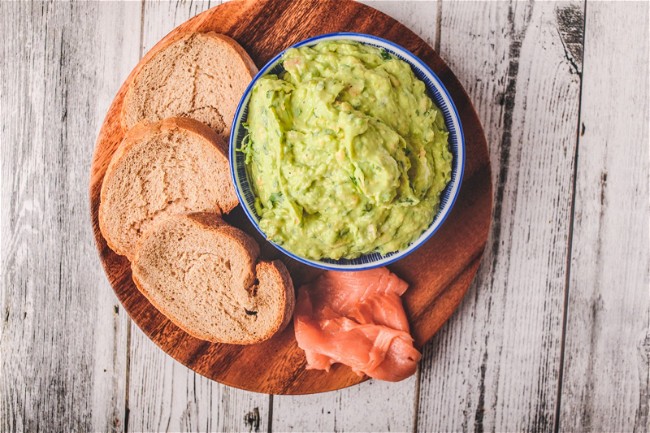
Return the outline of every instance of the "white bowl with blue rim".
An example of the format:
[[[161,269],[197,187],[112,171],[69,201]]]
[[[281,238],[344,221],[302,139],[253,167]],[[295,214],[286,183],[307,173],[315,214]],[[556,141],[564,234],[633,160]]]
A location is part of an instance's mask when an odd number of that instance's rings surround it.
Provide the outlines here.
[[[375,252],[361,256],[355,259],[326,259],[314,260],[296,255],[269,239],[272,244],[286,255],[302,263],[322,269],[342,271],[355,271],[388,265],[408,255],[424,244],[441,226],[451,211],[460,190],[465,162],[465,142],[461,122],[456,108],[446,88],[429,66],[408,50],[390,41],[369,34],[341,32],[321,35],[304,40],[286,49],[314,45],[323,41],[350,40],[386,50],[391,54],[409,64],[417,78],[424,82],[429,96],[442,112],[448,132],[449,149],[453,156],[451,180],[442,193],[438,211],[429,227],[405,249],[383,255]],[[267,74],[277,74],[284,71],[281,60],[286,50],[278,54],[260,70],[246,89],[237,108],[231,130],[229,145],[229,153],[231,173],[237,195],[245,213],[256,229],[268,239],[259,226],[259,216],[254,206],[255,198],[245,161],[245,155],[238,150],[247,132],[243,124],[247,121],[248,105],[253,87],[260,78]]]

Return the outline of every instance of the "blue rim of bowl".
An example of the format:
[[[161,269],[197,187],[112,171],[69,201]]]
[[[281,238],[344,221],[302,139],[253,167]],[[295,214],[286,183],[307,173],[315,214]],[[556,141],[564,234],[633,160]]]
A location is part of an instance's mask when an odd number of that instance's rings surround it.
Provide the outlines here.
[[[266,63],[264,67],[260,69],[246,88],[237,107],[231,128],[231,133],[229,139],[229,161],[231,176],[237,197],[247,217],[259,233],[278,250],[295,260],[307,265],[327,270],[340,271],[353,271],[366,270],[388,265],[409,255],[426,243],[441,227],[451,212],[461,189],[465,164],[465,140],[461,120],[456,107],[448,91],[440,79],[431,68],[412,52],[401,46],[388,40],[368,34],[352,32],[336,32],[316,36],[303,40],[283,50]],[[317,43],[324,40],[344,40],[347,39],[381,48],[385,45],[394,49],[391,53],[412,66],[416,65],[431,76],[437,91],[441,94],[449,111],[450,123],[458,125],[453,129],[456,134],[458,156],[454,155],[454,165],[457,180],[452,179],[442,193],[443,197],[447,189],[451,188],[445,206],[439,208],[432,222],[426,230],[405,249],[382,255],[380,260],[366,263],[337,265],[336,263],[346,259],[332,260],[334,263],[308,259],[297,255],[291,252],[269,239],[259,226],[258,218],[251,213],[246,198],[242,196],[241,183],[236,173],[237,167],[235,166],[236,144],[239,129],[237,127],[242,113],[242,109],[248,105],[253,87],[259,79],[278,65],[279,61],[287,50]],[[444,108],[439,106],[430,89],[427,85],[426,90],[432,100],[444,114]],[[452,132],[445,115],[445,123],[451,137]],[[376,45],[355,38],[377,41]],[[404,58],[399,52],[407,54],[410,58]],[[460,156],[460,161],[455,160]]]

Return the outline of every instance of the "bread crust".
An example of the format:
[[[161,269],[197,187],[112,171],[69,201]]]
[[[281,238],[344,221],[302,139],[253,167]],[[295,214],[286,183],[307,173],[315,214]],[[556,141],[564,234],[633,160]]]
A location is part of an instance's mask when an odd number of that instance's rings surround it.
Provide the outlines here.
[[[232,336],[222,336],[205,333],[186,325],[171,313],[168,306],[156,301],[150,292],[148,287],[139,277],[140,272],[139,265],[141,246],[146,242],[148,237],[152,235],[160,228],[164,221],[160,222],[147,232],[139,244],[132,265],[132,278],[137,288],[149,301],[160,312],[177,326],[196,338],[215,343],[246,345],[258,343],[269,339],[284,329],[291,320],[295,303],[295,297],[293,284],[287,268],[281,261],[277,260],[270,262],[258,261],[259,247],[255,241],[242,231],[227,224],[216,214],[206,212],[175,215],[169,218],[186,218],[202,230],[212,231],[222,236],[227,236],[242,244],[251,254],[254,259],[251,265],[255,267],[256,274],[259,279],[260,273],[268,273],[276,285],[272,288],[277,289],[277,295],[281,308],[267,332],[261,336],[250,335],[246,338],[236,338]]]
[[[218,154],[228,171],[226,175],[230,176],[228,160],[228,146],[224,139],[213,130],[200,122],[189,118],[168,118],[156,123],[139,123],[128,131],[112,157],[104,176],[100,193],[100,203],[98,216],[99,226],[108,246],[117,253],[125,256],[131,260],[133,256],[133,252],[116,243],[112,238],[105,215],[107,211],[105,204],[109,186],[117,168],[134,146],[161,133],[180,129],[189,134],[199,137],[198,141],[211,150],[216,149]],[[218,213],[228,213],[239,204],[233,190],[230,194],[232,200],[224,201],[223,206],[218,206],[213,210]]]
[[[176,325],[194,337],[211,342],[235,344],[254,344],[268,339],[285,328],[291,320],[295,303],[294,287],[288,271],[284,264],[278,260],[271,262],[259,261],[260,247],[254,240],[243,232],[227,224],[220,218],[220,214],[230,212],[238,203],[236,195],[232,194],[234,198],[212,212],[200,212],[169,215],[158,220],[142,234],[131,251],[126,251],[114,242],[110,234],[104,206],[108,188],[118,168],[133,146],[162,132],[177,129],[199,136],[202,143],[206,141],[212,144],[224,159],[229,172],[227,140],[211,127],[192,118],[190,113],[180,112],[174,117],[155,121],[143,119],[130,128],[132,120],[127,120],[127,111],[134,108],[128,104],[133,104],[146,93],[137,95],[139,80],[148,75],[141,75],[145,69],[155,61],[156,57],[175,44],[195,37],[208,38],[227,47],[228,61],[238,70],[246,73],[232,77],[241,81],[237,85],[246,84],[257,72],[257,67],[245,50],[234,40],[227,36],[213,32],[199,33],[191,32],[164,39],[151,50],[128,78],[129,82],[120,112],[120,123],[127,132],[111,160],[105,174],[100,193],[99,226],[109,247],[119,254],[127,255],[132,265],[132,278],[139,291],[148,299],[151,304]],[[251,258],[252,273],[257,275],[264,274],[264,282],[269,281],[271,286],[263,288],[275,297],[272,324],[266,329],[268,321],[264,321],[264,335],[252,331],[246,336],[237,337],[213,335],[183,324],[180,319],[171,314],[168,304],[151,295],[147,282],[143,281],[139,268],[139,259],[142,246],[162,225],[168,218],[186,218],[202,230],[213,231],[234,241],[248,252],[247,261]],[[234,92],[220,94],[225,96],[230,108]],[[148,112],[154,115],[166,111],[155,108]],[[231,119],[223,119],[228,131]],[[218,114],[223,115],[223,111],[216,105]],[[141,117],[134,112],[131,117]],[[220,79],[227,80],[226,73]],[[275,312],[275,306],[281,307]],[[145,105],[147,101],[140,99]],[[146,110],[141,113],[147,115]]]
[[[172,38],[164,39],[150,50],[129,77],[129,84],[123,100],[120,112],[120,124],[125,131],[129,129],[128,112],[132,107],[129,105],[134,102],[136,89],[143,72],[156,58],[160,54],[174,45],[181,42],[188,40],[197,36],[206,37],[226,46],[233,52],[233,56],[229,60],[231,64],[235,63],[241,65],[241,71],[245,71],[247,75],[244,79],[247,81],[244,85],[248,84],[258,71],[257,67],[246,51],[233,39],[225,35],[212,31],[204,33],[198,32],[191,32],[179,34]],[[225,119],[226,126],[230,127],[229,123],[233,119]],[[175,117],[186,117],[181,113],[176,113]],[[147,119],[140,119],[140,122],[147,122]],[[229,78],[223,77],[224,81]]]
[[[255,262],[259,256],[260,252],[259,245],[250,237],[242,231],[231,226],[221,219],[220,215],[218,214],[206,212],[196,212],[192,213],[187,213],[186,216],[197,224],[203,229],[217,231],[220,233],[228,236],[244,245],[245,249],[254,257]]]
[[[284,290],[281,293],[284,310],[282,315],[278,316],[273,327],[269,332],[268,338],[280,332],[291,322],[295,305],[295,291],[291,277],[284,263],[279,260],[275,260],[271,262],[266,262],[262,261],[257,263],[256,271],[259,276],[260,269],[268,268],[267,271],[276,275],[277,281],[281,282],[281,285]]]
[[[208,32],[203,35],[219,40],[222,42],[227,44],[235,50],[239,54],[240,58],[248,70],[252,77],[259,71],[257,67],[249,55],[239,43],[233,39],[226,35],[214,32]]]

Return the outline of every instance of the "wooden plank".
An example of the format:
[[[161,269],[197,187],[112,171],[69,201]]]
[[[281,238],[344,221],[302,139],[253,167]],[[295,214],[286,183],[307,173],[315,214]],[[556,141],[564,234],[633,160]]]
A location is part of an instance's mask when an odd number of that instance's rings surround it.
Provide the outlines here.
[[[262,394],[255,394],[224,386],[203,377],[174,361],[144,335],[136,325],[132,325],[129,382],[129,431],[268,431],[269,397]],[[220,2],[178,2],[145,3],[142,33],[142,54],[146,53],[159,40],[175,27],[195,15]]]
[[[561,401],[560,429],[564,431],[650,431],[649,411],[650,393],[650,252],[648,223],[650,216],[648,197],[649,122],[649,8],[649,3],[588,2],[586,10],[585,62],[581,116],[581,126],[577,162],[575,214],[568,299],[565,356]]]
[[[382,431],[412,431],[414,427],[414,416],[417,410],[418,394],[417,389],[418,375],[398,383],[389,383],[371,380],[356,386],[333,392],[304,396],[273,396],[273,431],[335,431],[339,432]],[[416,2],[371,1],[362,2],[391,16],[407,26],[432,46],[436,46],[437,28],[437,2],[428,1]]]
[[[341,390],[318,394],[298,396],[273,396],[273,411],[272,430],[279,432],[302,432],[306,431],[323,432],[363,432],[414,431],[414,418],[417,402],[417,374],[401,382],[393,383],[372,380]]]
[[[0,431],[116,431],[122,429],[125,392],[125,313],[120,309],[97,260],[91,227],[88,223],[88,170],[96,133],[126,63],[137,59],[137,52],[103,39],[102,30],[130,39],[134,28],[124,21],[125,14],[138,14],[128,5],[101,5],[97,3],[3,3],[0,12],[3,32],[0,88],[2,161],[0,236],[2,241],[2,324],[0,335]]]
[[[97,281],[101,288],[98,292],[96,308],[109,310],[110,314],[98,314],[94,327],[95,331],[94,339],[96,349],[95,356],[97,360],[93,374],[94,378],[104,378],[93,389],[93,407],[92,416],[97,430],[124,431],[127,389],[127,376],[128,336],[130,332],[131,321],[117,299],[106,277],[102,275]],[[101,35],[115,35],[115,37],[100,37],[97,49],[98,63],[94,66],[99,77],[96,89],[95,119],[97,119],[94,137],[96,137],[106,112],[116,92],[125,76],[130,72],[131,65],[139,59],[140,51],[137,44],[129,44],[124,41],[139,41],[140,31],[141,5],[134,2],[100,3],[98,9],[99,16],[95,28],[87,30],[96,32]],[[112,425],[104,427],[101,423],[102,419],[111,416]],[[84,259],[97,263],[97,258],[91,255]],[[106,406],[107,396],[111,396],[109,401],[115,403]],[[106,414],[107,410],[113,413]]]
[[[220,431],[268,431],[268,396],[239,390],[216,383],[197,374],[170,358],[136,328],[132,335],[129,399],[129,431],[167,431],[171,432]]]
[[[420,37],[430,46],[438,51],[438,42],[440,27],[440,17],[439,12],[441,5],[440,1],[423,0],[411,1],[377,0],[359,0],[359,2],[372,7],[392,17],[407,27],[414,32]]]
[[[451,3],[443,2],[440,53],[467,88],[483,122],[490,148],[495,190],[492,233],[477,279],[455,316],[426,348],[420,384],[420,404],[417,427],[422,431],[551,431],[554,426],[561,346],[563,303],[571,210],[573,166],[579,103],[581,60],[582,2],[544,3],[501,2]]]

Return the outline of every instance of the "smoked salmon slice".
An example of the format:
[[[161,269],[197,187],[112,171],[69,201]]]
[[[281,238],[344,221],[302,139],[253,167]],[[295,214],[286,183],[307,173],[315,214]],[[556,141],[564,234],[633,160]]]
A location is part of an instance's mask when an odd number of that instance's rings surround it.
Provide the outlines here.
[[[409,332],[409,325],[400,296],[407,290],[408,284],[384,267],[356,272],[343,272],[327,271],[314,281],[300,287],[294,317],[294,326],[298,346],[304,350],[307,358],[307,369],[319,369],[329,371],[331,364],[340,363],[350,366],[358,375],[365,374],[373,378],[390,381],[399,381],[414,374],[421,354],[413,345],[413,339]]]

